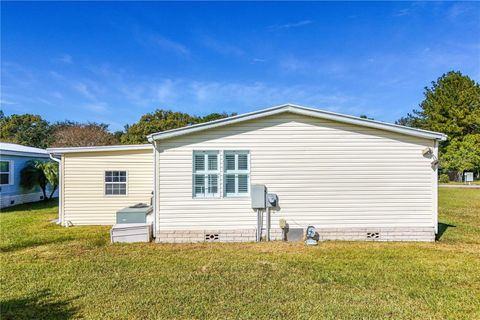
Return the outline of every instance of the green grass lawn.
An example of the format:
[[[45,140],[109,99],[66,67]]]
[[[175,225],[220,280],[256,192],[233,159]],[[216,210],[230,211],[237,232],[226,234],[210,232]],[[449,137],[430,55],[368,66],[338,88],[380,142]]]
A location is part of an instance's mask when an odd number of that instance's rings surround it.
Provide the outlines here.
[[[440,220],[443,234],[440,240],[434,243],[325,242],[316,247],[306,247],[300,243],[198,244],[109,244],[109,227],[83,227],[63,228],[48,222],[56,217],[56,207],[52,202],[20,206],[5,211],[0,216],[1,235],[0,246],[1,254],[0,289],[1,319],[55,319],[78,318],[100,319],[219,318],[266,318],[414,319],[480,319],[480,190],[440,189]]]

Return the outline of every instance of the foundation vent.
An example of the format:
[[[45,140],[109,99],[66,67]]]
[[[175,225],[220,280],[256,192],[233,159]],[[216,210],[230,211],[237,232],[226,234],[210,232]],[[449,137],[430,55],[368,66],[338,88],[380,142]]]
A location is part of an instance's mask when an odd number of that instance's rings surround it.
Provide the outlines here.
[[[208,242],[212,242],[219,241],[219,234],[205,234],[205,241]]]
[[[367,235],[367,240],[376,240],[380,239],[380,233],[378,232],[368,232]]]

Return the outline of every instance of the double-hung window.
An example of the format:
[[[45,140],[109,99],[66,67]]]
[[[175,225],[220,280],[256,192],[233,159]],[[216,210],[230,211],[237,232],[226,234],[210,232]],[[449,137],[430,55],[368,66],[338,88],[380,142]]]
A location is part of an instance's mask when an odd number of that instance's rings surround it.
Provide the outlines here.
[[[10,161],[0,161],[0,185],[7,185],[11,184],[11,172],[12,170]]]
[[[105,195],[127,195],[127,171],[105,171]]]
[[[214,197],[219,197],[219,151],[194,151],[193,156],[193,193],[193,197],[197,198]]]
[[[249,196],[250,164],[249,151],[224,151],[224,193],[225,197],[245,196]]]

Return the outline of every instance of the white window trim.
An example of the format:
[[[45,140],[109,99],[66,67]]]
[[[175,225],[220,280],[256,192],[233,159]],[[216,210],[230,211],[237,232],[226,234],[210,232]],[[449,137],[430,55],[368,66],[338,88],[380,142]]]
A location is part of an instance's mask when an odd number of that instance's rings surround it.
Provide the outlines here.
[[[0,184],[2,186],[6,186],[15,184],[14,183],[14,161],[12,160],[0,160],[3,162],[8,162],[9,167],[8,176],[8,183],[6,184]],[[7,172],[3,172],[1,173],[5,173]]]
[[[223,150],[223,182],[224,180],[223,189],[223,198],[246,198],[250,197],[250,175],[251,169],[250,150]],[[235,167],[238,168],[238,154],[243,153],[247,153],[247,158],[248,170],[229,170],[227,173],[225,162],[226,157],[224,156],[229,153],[232,153],[236,155],[235,158]],[[235,175],[235,193],[226,193],[226,175]],[[243,175],[247,175],[247,188],[248,188],[246,193],[239,193],[238,190],[239,185],[238,182],[238,174]]]
[[[192,193],[192,199],[203,199],[220,198],[221,194],[220,189],[221,191],[221,159],[219,150],[193,150],[192,155],[192,189],[191,187]],[[202,175],[206,176],[211,175],[217,175],[217,193],[208,193],[206,192],[202,195],[197,195],[195,192],[195,175]],[[217,170],[205,170],[195,171],[195,155],[202,153],[205,157],[204,161],[206,166],[208,166],[208,155],[212,155],[212,154],[217,156]],[[208,190],[208,178],[204,179],[204,180],[205,186],[204,184],[205,190]]]
[[[128,187],[129,183],[129,174],[128,170],[124,169],[107,169],[109,170],[104,170],[103,179],[104,193],[104,197],[124,197],[128,196],[129,192]],[[105,182],[106,172],[109,172],[107,171],[117,172],[121,171],[125,171],[126,173],[126,181],[124,182]],[[122,184],[125,183],[126,187],[126,193],[124,194],[107,194],[106,191],[106,185],[109,184]]]

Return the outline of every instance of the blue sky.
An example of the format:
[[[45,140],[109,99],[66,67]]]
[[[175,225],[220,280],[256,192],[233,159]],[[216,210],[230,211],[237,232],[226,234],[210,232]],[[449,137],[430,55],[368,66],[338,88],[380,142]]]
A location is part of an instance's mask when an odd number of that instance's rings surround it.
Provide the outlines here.
[[[480,81],[480,2],[411,2],[239,3],[115,3],[109,2],[51,3],[1,2],[1,108],[6,113],[36,113],[50,121],[65,120],[108,122],[112,131],[137,121],[141,115],[161,107],[201,115],[216,112],[246,112],[290,102],[353,115],[365,114],[376,119],[393,122],[417,106],[423,97],[423,88],[448,70],[459,70],[476,80]]]

